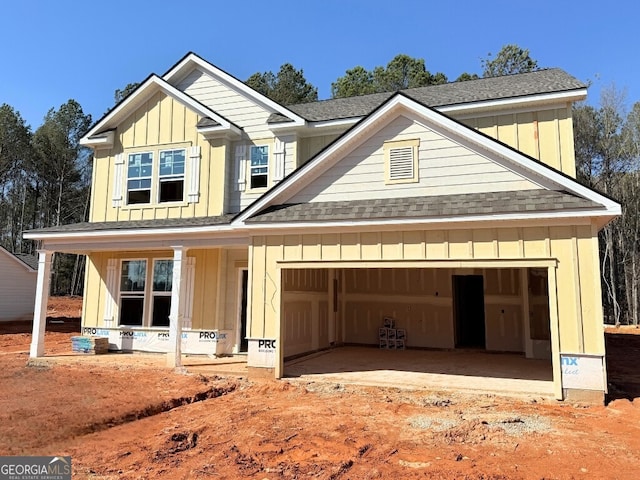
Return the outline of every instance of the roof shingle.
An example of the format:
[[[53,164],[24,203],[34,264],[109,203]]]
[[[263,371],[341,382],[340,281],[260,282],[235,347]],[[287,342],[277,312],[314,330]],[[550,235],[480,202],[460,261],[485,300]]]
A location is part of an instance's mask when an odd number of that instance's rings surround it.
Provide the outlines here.
[[[217,216],[184,218],[158,219],[123,221],[97,222],[84,222],[32,230],[28,231],[31,233],[50,233],[63,232],[67,233],[96,231],[119,230],[135,230],[151,228],[165,228],[225,225],[230,223],[235,214],[226,214],[228,215]]]
[[[566,210],[603,208],[602,205],[565,192],[544,190],[524,190],[516,191],[464,194],[365,200],[288,204],[271,207],[247,220],[247,223],[312,222],[404,218],[425,218],[517,213],[544,212]]]
[[[402,90],[403,93],[417,101],[431,107],[440,107],[491,100],[497,100],[524,96],[582,89],[586,88],[585,84],[560,69],[554,68],[519,74],[485,78]],[[366,116],[396,92],[386,92],[346,98],[331,99],[310,103],[291,105],[286,107],[308,121],[323,121]],[[267,122],[276,123],[286,121],[281,115],[273,114]]]

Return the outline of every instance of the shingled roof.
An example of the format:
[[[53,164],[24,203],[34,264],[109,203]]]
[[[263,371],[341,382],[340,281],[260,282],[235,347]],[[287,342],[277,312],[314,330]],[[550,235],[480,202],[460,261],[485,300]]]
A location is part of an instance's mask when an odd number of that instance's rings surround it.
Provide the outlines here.
[[[429,86],[402,90],[404,94],[430,107],[442,107],[491,100],[495,100],[575,90],[587,88],[585,84],[560,69],[554,68],[525,73]],[[386,92],[346,98],[333,99],[287,106],[287,108],[308,121],[325,121],[366,116],[396,92]],[[291,120],[280,114],[273,114],[268,119],[268,123],[281,123]]]
[[[18,259],[24,263],[26,265],[33,270],[37,270],[38,268],[38,259],[35,255],[23,253],[14,253],[13,255]]]
[[[271,207],[247,220],[247,223],[340,221],[401,218],[425,218],[516,213],[548,212],[552,211],[603,208],[601,205],[566,192],[543,190],[532,190],[480,193],[365,200],[288,204]]]
[[[84,222],[45,228],[40,229],[30,230],[29,233],[50,233],[63,232],[67,233],[97,231],[120,230],[137,230],[151,228],[168,228],[198,226],[228,225],[236,214],[229,214],[227,215],[202,217],[184,218],[157,219],[99,222]]]

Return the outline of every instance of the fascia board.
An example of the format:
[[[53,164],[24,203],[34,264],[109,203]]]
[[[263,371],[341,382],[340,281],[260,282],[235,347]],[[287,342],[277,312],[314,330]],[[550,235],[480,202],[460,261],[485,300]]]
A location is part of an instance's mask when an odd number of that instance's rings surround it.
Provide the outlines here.
[[[114,130],[109,130],[106,135],[95,138],[90,138],[86,136],[79,141],[80,145],[96,148],[109,148],[113,146],[114,142],[115,134]]]
[[[186,227],[153,228],[139,228],[135,230],[125,229],[85,231],[67,232],[23,232],[23,238],[27,239],[48,241],[46,240],[82,239],[143,238],[157,236],[173,236],[178,235],[182,236],[210,234],[237,234],[240,229],[229,226],[214,226]]]
[[[264,105],[294,120],[296,126],[306,125],[306,120],[278,103],[261,94],[232,75],[217,67],[203,59],[196,54],[190,53],[180,62],[176,65],[163,76],[164,81],[171,83],[176,79],[181,77],[184,71],[193,64],[202,71],[217,78],[243,94]]]
[[[507,214],[475,215],[448,217],[434,217],[391,219],[347,220],[343,221],[295,222],[243,223],[242,225],[251,234],[264,233],[268,230],[280,231],[285,230],[294,230],[298,231],[302,229],[312,230],[375,227],[437,226],[462,225],[476,225],[480,223],[499,223],[516,222],[523,223],[541,220],[548,222],[562,221],[563,226],[567,224],[566,219],[578,219],[584,224],[589,224],[592,218],[612,218],[619,214],[614,211],[599,209],[586,209],[584,210],[566,210],[555,212],[511,213]]]
[[[209,117],[215,120],[229,130],[233,124],[213,111],[186,94],[182,92],[156,75],[152,75],[149,79],[87,132],[80,140],[81,144],[86,144],[90,145],[93,141],[89,138],[106,127],[114,126],[113,124],[125,118],[134,110],[139,107],[146,98],[159,89],[187,107],[204,117]]]
[[[504,109],[519,108],[527,106],[533,106],[552,103],[564,103],[581,101],[587,98],[587,89],[577,89],[568,91],[530,95],[503,99],[491,100],[472,102],[454,105],[446,105],[434,108],[443,113],[460,113],[468,111],[492,109]]]

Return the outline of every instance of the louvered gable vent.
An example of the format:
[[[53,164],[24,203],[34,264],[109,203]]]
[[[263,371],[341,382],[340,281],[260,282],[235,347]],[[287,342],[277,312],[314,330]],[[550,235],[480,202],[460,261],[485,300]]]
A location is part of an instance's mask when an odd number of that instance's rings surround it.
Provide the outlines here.
[[[414,149],[411,145],[407,147],[393,148],[389,149],[389,179],[392,180],[414,179],[414,156],[413,158]]]

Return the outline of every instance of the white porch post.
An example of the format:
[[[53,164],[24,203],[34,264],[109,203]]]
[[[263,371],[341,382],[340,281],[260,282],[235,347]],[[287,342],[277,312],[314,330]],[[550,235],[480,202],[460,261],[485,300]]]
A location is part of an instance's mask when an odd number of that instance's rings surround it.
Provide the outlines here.
[[[183,263],[186,259],[186,248],[182,246],[174,246],[173,269],[171,300],[171,308],[169,318],[170,322],[169,331],[169,346],[167,354],[167,366],[177,368],[182,367],[181,358],[181,349],[183,312],[184,294],[183,296],[185,269]]]
[[[52,252],[45,250],[38,250],[38,267],[33,322],[32,339],[30,349],[30,357],[33,358],[44,356],[44,339],[46,324],[46,317],[50,283],[52,256]]]

